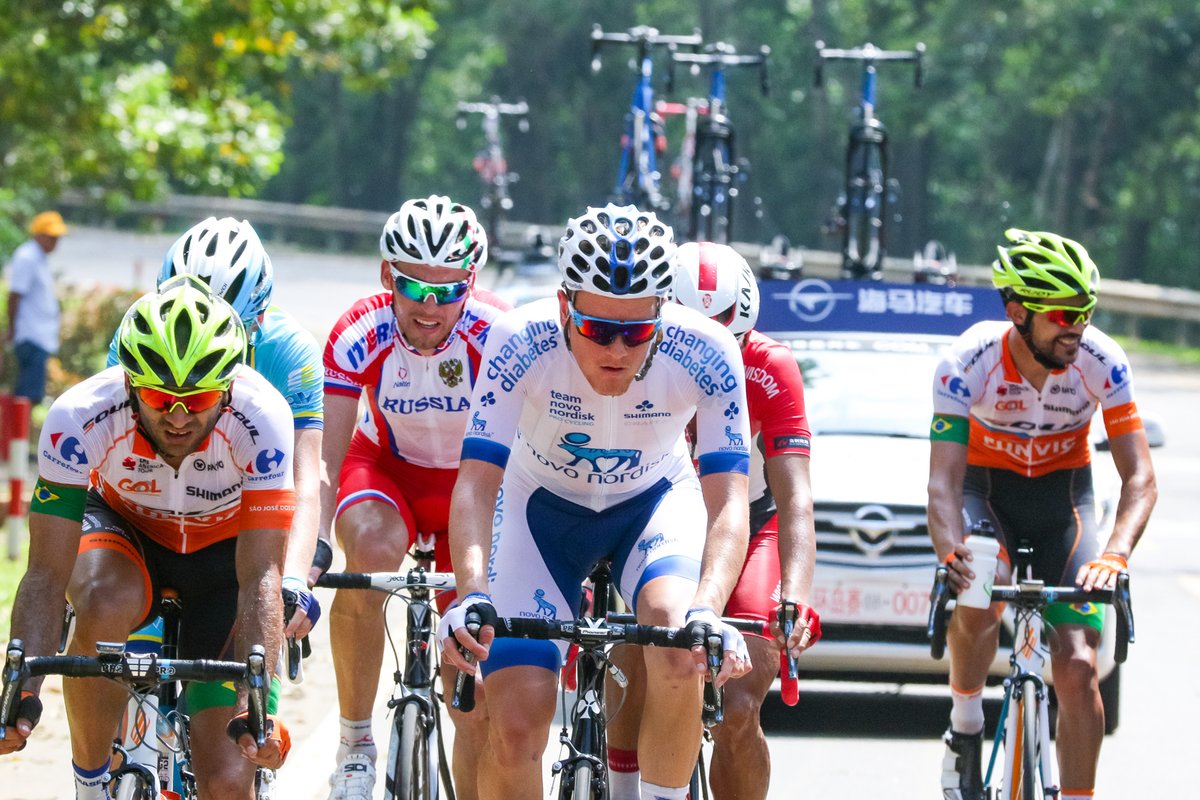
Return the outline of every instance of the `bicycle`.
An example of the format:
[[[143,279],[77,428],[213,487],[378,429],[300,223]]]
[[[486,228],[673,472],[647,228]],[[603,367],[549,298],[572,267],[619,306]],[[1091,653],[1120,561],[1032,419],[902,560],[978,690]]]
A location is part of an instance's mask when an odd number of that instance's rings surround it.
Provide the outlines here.
[[[177,692],[179,681],[236,681],[245,684],[249,693],[248,729],[260,748],[265,744],[267,732],[267,702],[269,687],[264,648],[255,644],[245,662],[205,659],[179,659],[126,652],[126,643],[97,643],[97,656],[26,656],[20,639],[9,641],[0,688],[0,718],[5,726],[15,724],[22,688],[30,678],[51,675],[79,678],[107,678],[124,685],[141,716],[139,742],[130,748],[114,742],[114,753],[119,760],[110,771],[113,797],[117,800],[195,800],[196,794],[195,776],[190,769],[189,717],[174,707],[165,711],[159,704],[163,692]],[[140,758],[152,731],[161,747],[152,747],[153,761]]]
[[[608,562],[601,562],[592,574],[594,611],[576,620],[500,618],[495,627],[496,636],[567,641],[580,649],[575,659],[576,681],[576,700],[572,705],[567,702],[565,689],[561,686],[563,717],[559,740],[567,755],[552,764],[552,775],[561,776],[557,796],[560,800],[604,800],[608,797],[605,695],[605,675],[609,676],[622,689],[628,685],[627,677],[608,658],[610,647],[622,644],[690,649],[693,641],[686,629],[637,624],[634,615],[607,612],[611,576]],[[721,637],[715,633],[707,639],[709,680],[704,685],[702,720],[706,727],[721,722],[723,695],[713,680],[721,668]],[[473,708],[473,678],[460,672],[452,702],[464,712]],[[741,631],[769,635],[768,624],[758,621],[722,618]],[[692,778],[692,798],[709,797],[701,759]],[[795,678],[794,661],[789,674]],[[566,718],[570,704],[570,721]]]
[[[815,87],[822,87],[825,61],[848,60],[862,63],[861,93],[856,111],[857,119],[850,129],[846,152],[844,187],[834,207],[834,226],[841,231],[842,278],[881,280],[886,250],[886,234],[889,206],[897,204],[898,182],[888,176],[889,143],[886,129],[876,114],[877,84],[877,64],[881,62],[911,62],[915,64],[914,85],[919,88],[922,83],[922,67],[925,45],[919,42],[912,51],[881,50],[869,43],[853,49],[830,49],[818,40],[814,80]]]
[[[706,46],[703,53],[672,52],[668,88],[674,85],[674,64],[690,64],[694,74],[704,67],[710,74],[710,87],[707,99],[689,100],[687,108],[687,142],[684,149],[691,152],[680,179],[680,185],[691,187],[681,215],[686,211],[689,222],[688,235],[691,240],[729,243],[732,239],[733,205],[738,193],[737,184],[748,177],[748,161],[737,158],[735,129],[727,113],[726,94],[726,72],[728,68],[759,67],[760,90],[765,97],[769,93],[768,60],[770,49],[764,44],[756,55],[739,55],[731,45],[720,42]]]
[[[638,74],[629,110],[625,116],[617,178],[613,193],[614,202],[648,210],[665,211],[670,207],[661,190],[661,176],[656,159],[667,148],[661,120],[656,114],[652,81],[653,69],[652,52],[659,47],[689,47],[695,49],[702,45],[702,37],[698,28],[691,35],[663,35],[655,28],[644,26],[634,27],[623,33],[605,32],[599,24],[593,26],[591,37],[592,71],[597,73],[601,67],[600,51],[603,45],[635,45]]]
[[[421,566],[403,572],[347,573],[326,573],[316,582],[316,586],[340,589],[365,589],[381,591],[406,603],[405,664],[401,672],[398,650],[388,628],[387,635],[396,661],[395,690],[387,705],[394,711],[385,783],[385,800],[435,800],[444,786],[446,796],[453,800],[454,793],[441,733],[442,725],[435,683],[437,672],[433,636],[435,611],[432,602],[436,593],[455,590],[455,581],[453,573],[426,572]]]
[[[459,130],[465,130],[467,115],[477,114],[481,116],[481,124],[485,139],[485,147],[473,158],[473,167],[482,180],[482,192],[480,206],[484,213],[487,233],[499,243],[501,237],[500,228],[505,217],[514,204],[509,194],[509,187],[519,179],[519,175],[509,170],[501,139],[501,118],[507,116],[517,118],[520,132],[528,131],[528,105],[524,100],[514,103],[503,102],[496,96],[488,102],[458,102],[456,124]]]
[[[1012,607],[1015,621],[1013,651],[1010,656],[1010,670],[1004,681],[1004,695],[989,760],[983,782],[987,800],[1040,800],[1058,797],[1057,768],[1051,743],[1048,689],[1043,677],[1043,669],[1049,658],[1049,648],[1044,638],[1042,611],[1051,603],[1109,603],[1116,609],[1116,636],[1114,657],[1118,665],[1126,660],[1129,645],[1135,639],[1128,572],[1118,573],[1116,589],[1085,591],[1075,586],[1047,587],[1043,581],[1032,579],[1031,547],[1022,541],[1015,552],[1014,575],[1025,574],[1013,585],[992,587],[991,597],[994,602],[1005,602]],[[946,644],[947,606],[950,596],[947,566],[937,567],[932,591],[928,630],[933,658],[942,659]],[[992,784],[998,755],[1002,748],[1005,756],[1002,773],[997,774],[998,786]]]

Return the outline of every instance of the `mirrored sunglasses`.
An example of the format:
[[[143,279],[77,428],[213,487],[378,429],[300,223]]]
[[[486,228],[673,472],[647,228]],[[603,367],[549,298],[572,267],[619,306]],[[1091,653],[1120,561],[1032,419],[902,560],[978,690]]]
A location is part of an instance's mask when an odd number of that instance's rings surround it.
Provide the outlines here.
[[[584,337],[602,346],[610,346],[620,335],[628,348],[647,343],[656,336],[661,326],[661,318],[629,321],[623,320],[614,320],[582,314],[572,307],[570,310],[574,326]]]
[[[1066,328],[1088,324],[1094,312],[1097,298],[1093,298],[1084,306],[1067,306],[1044,304],[1033,302],[1022,302],[1023,306],[1031,311],[1043,314],[1054,325]]]
[[[430,295],[438,305],[453,303],[462,300],[467,294],[470,287],[470,279],[449,283],[429,283],[412,277],[402,272],[393,265],[390,265],[395,290],[404,297],[418,303],[424,303]]]
[[[207,390],[183,394],[176,394],[152,387],[137,387],[138,400],[146,406],[161,413],[170,413],[177,404],[182,405],[185,411],[190,414],[196,414],[211,409],[220,402],[225,394],[225,390]]]

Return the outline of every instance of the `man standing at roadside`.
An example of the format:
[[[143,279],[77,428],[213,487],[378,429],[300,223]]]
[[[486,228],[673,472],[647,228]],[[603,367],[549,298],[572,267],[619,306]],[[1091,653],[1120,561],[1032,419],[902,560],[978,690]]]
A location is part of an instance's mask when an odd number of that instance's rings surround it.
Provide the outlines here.
[[[10,263],[7,340],[13,344],[17,370],[13,392],[15,396],[28,398],[35,405],[41,402],[45,394],[46,364],[49,356],[57,352],[59,344],[60,308],[48,262],[48,255],[54,251],[60,238],[69,231],[58,211],[45,211],[33,217],[29,230],[33,238],[17,248]]]

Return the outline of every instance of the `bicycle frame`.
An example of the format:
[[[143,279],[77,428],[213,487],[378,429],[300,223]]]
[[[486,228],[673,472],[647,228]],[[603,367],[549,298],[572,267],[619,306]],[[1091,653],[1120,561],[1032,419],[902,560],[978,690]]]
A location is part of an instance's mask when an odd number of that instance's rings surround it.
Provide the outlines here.
[[[886,251],[887,218],[895,189],[888,173],[889,148],[886,130],[876,114],[877,94],[877,64],[884,62],[911,62],[915,64],[914,85],[921,86],[924,44],[918,43],[913,51],[895,51],[881,50],[870,43],[854,49],[830,49],[818,40],[814,85],[823,86],[823,70],[825,61],[848,60],[861,64],[862,71],[856,123],[850,128],[845,161],[844,188],[835,205],[835,221],[842,234],[842,278],[881,280]]]
[[[345,589],[370,589],[385,592],[406,602],[405,664],[401,671],[398,656],[394,691],[386,706],[394,712],[385,783],[385,798],[437,798],[441,787],[451,800],[455,797],[441,745],[441,723],[435,684],[437,674],[433,636],[435,612],[432,603],[435,592],[454,590],[454,574],[429,572],[418,566],[405,572],[351,573],[327,573],[315,582],[317,586]],[[387,633],[394,654],[399,652],[388,628]],[[432,744],[437,736],[436,763]]]
[[[652,81],[653,71],[653,49],[661,46],[698,48],[703,41],[698,29],[691,35],[662,35],[657,29],[643,26],[632,28],[624,33],[605,33],[599,25],[595,25],[591,34],[592,72],[598,72],[601,65],[599,54],[603,44],[624,44],[636,46],[637,52],[635,63],[638,73],[622,135],[617,177],[613,192],[614,201],[623,205],[632,205],[649,210],[665,210],[668,205],[661,192],[661,175],[658,169],[656,143],[653,128],[654,94]]]
[[[509,193],[509,186],[518,181],[518,174],[509,170],[502,143],[501,130],[501,118],[507,116],[517,118],[519,130],[528,131],[527,115],[530,108],[524,100],[514,103],[503,102],[497,97],[493,97],[490,102],[460,102],[457,106],[459,128],[464,129],[466,125],[465,115],[480,115],[486,146],[474,159],[474,167],[482,182],[481,209],[484,213],[487,233],[498,243],[501,237],[500,227],[506,214],[512,207],[513,203]]]
[[[689,238],[694,241],[710,241],[726,243],[732,241],[733,203],[738,193],[736,183],[746,178],[745,164],[736,160],[735,129],[727,113],[727,69],[741,67],[759,67],[761,92],[765,95],[769,92],[767,65],[769,48],[763,45],[757,55],[740,55],[728,44],[721,42],[706,46],[704,54],[672,52],[668,86],[674,86],[674,64],[689,64],[694,73],[703,68],[709,71],[709,92],[706,100],[689,100],[687,156],[689,160],[686,177],[681,177],[680,184],[689,188],[686,201],[681,191],[681,215],[686,212],[689,222]]]

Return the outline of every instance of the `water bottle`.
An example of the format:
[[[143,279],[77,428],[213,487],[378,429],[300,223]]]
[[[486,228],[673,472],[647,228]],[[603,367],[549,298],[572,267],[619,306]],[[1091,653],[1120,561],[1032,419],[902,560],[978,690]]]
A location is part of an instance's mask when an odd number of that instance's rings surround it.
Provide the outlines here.
[[[959,593],[957,600],[958,605],[967,607],[985,609],[991,605],[991,592],[994,584],[998,554],[1000,547],[990,520],[980,519],[973,527],[965,542],[972,555],[972,560],[966,563],[976,575],[967,589]]]
[[[160,718],[158,711],[158,697],[156,693],[151,693],[139,702],[137,698],[131,697],[126,709],[125,719],[122,726],[122,740],[131,760],[149,767],[158,774],[160,770],[160,755],[158,745]],[[157,616],[153,621],[131,634],[126,644],[126,654],[137,659],[161,658],[162,651],[164,620]],[[131,658],[131,665],[138,663]]]

